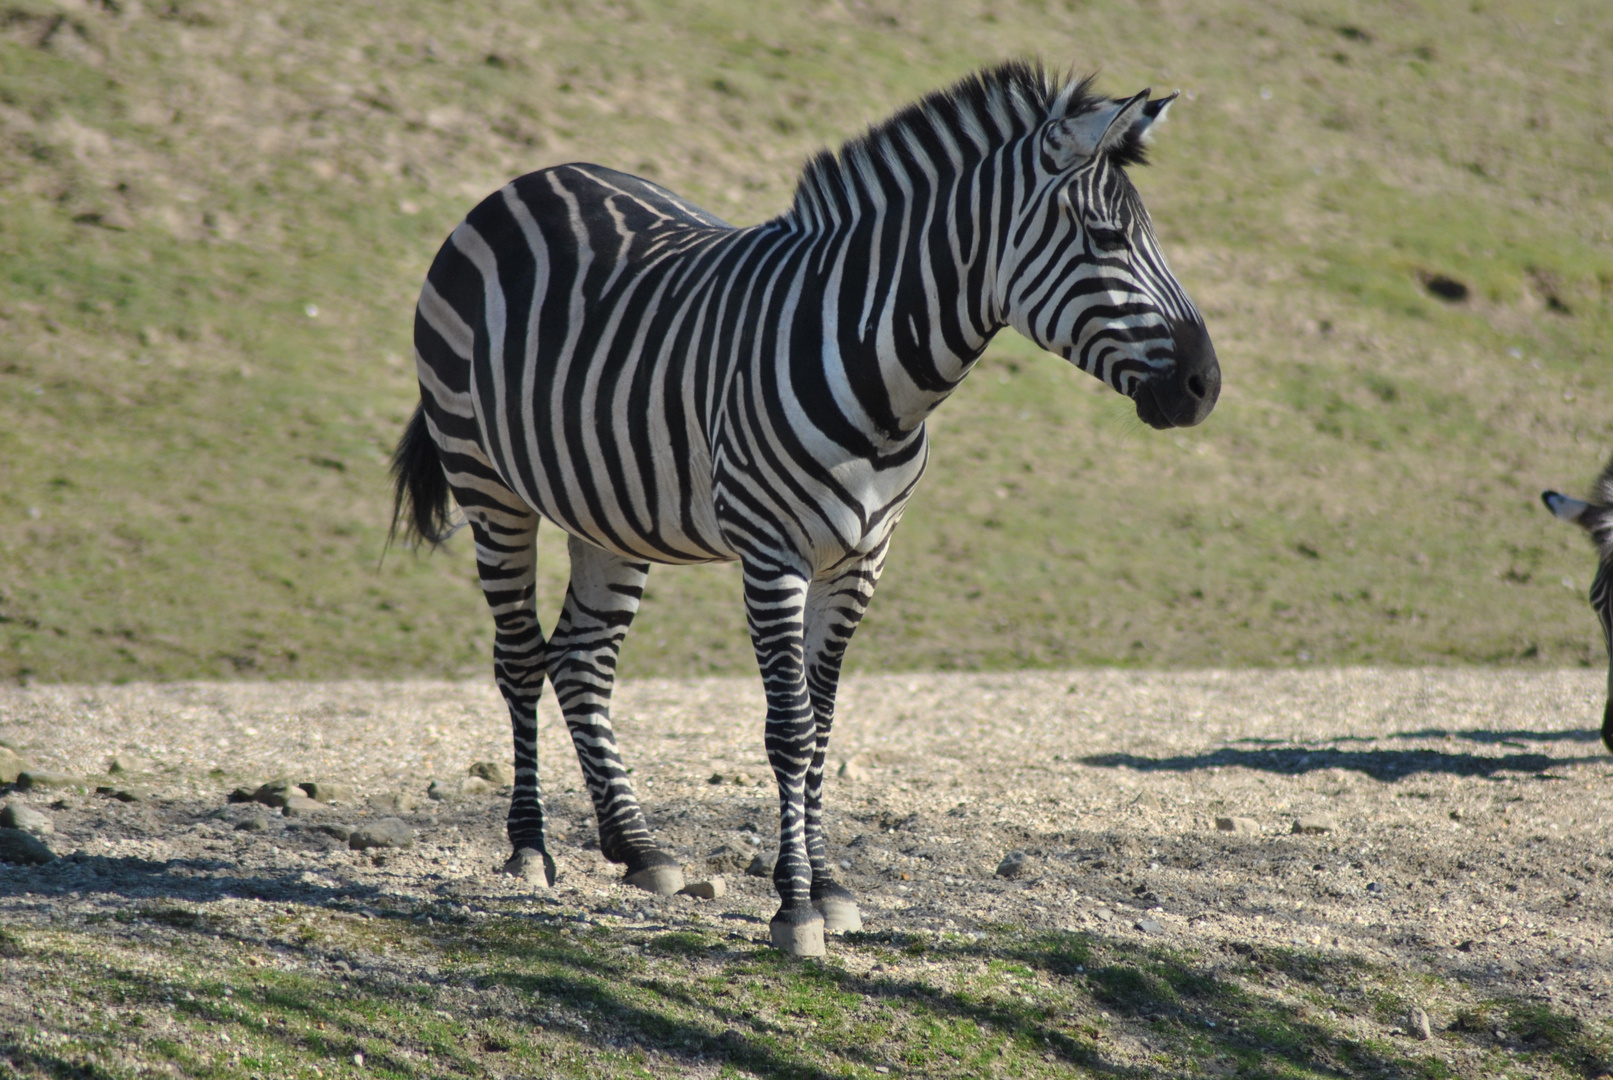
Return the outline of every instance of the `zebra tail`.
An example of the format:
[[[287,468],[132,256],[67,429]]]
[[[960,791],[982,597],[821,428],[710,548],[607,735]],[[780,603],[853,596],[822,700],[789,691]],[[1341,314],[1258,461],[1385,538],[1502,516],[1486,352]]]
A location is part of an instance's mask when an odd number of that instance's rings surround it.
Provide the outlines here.
[[[450,522],[450,490],[438,449],[431,436],[422,404],[417,407],[392,456],[390,471],[394,480],[394,512],[387,542],[388,549],[397,537],[401,521],[405,541],[438,547],[456,530]]]

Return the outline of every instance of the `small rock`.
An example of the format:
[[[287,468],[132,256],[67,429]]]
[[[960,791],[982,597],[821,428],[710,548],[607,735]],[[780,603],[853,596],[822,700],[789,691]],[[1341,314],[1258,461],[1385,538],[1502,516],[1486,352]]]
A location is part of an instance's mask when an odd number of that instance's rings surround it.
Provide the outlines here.
[[[1413,1006],[1408,1010],[1407,1023],[1408,1031],[1415,1037],[1420,1040],[1426,1041],[1432,1038],[1432,1033],[1429,1019],[1425,1010],[1421,1007]]]
[[[146,801],[150,796],[144,789],[119,785],[99,785],[96,789],[97,794],[107,795],[119,801],[127,803]]]
[[[343,843],[349,842],[353,829],[347,825],[332,823],[323,823],[311,827],[311,831],[318,832],[332,837]]]
[[[1293,824],[1292,829],[1293,834],[1320,834],[1335,831],[1337,827],[1336,821],[1330,817],[1323,815],[1309,815],[1298,818]]]
[[[868,779],[870,775],[868,768],[858,760],[854,758],[842,760],[837,772],[839,778],[851,781],[862,781]]]
[[[744,872],[749,876],[758,877],[770,877],[773,872],[773,861],[761,853],[755,855],[746,867]]]
[[[376,810],[397,813],[408,813],[416,809],[419,801],[412,795],[405,793],[397,792],[380,794],[370,796],[367,801],[369,807]]]
[[[496,788],[513,785],[515,778],[515,771],[512,763],[501,761],[480,761],[469,766],[468,771],[469,776],[479,778]]]
[[[701,899],[715,899],[723,897],[726,893],[726,885],[724,879],[720,876],[714,876],[711,880],[688,883],[680,892]]]
[[[1137,930],[1148,935],[1161,935],[1165,933],[1165,927],[1155,919],[1144,919],[1133,924]]]
[[[1104,922],[1110,922],[1114,917],[1113,912],[1107,908],[1100,907],[1093,910],[1092,914],[1097,919]]]
[[[395,818],[385,818],[353,830],[349,838],[349,847],[354,850],[363,850],[371,848],[398,848],[411,846],[413,842],[413,830],[402,820]]]
[[[287,817],[295,817],[328,812],[329,808],[326,804],[310,797],[295,795],[288,795],[282,807],[282,814]]]
[[[721,845],[711,851],[707,857],[708,865],[715,869],[729,869],[743,871],[747,865],[751,856],[747,853],[727,845]]]
[[[1258,822],[1252,818],[1242,817],[1217,817],[1216,822],[1216,828],[1220,831],[1238,834],[1259,834],[1261,830]]]
[[[243,819],[235,825],[235,830],[240,831],[258,832],[268,830],[270,826],[267,818],[262,815],[253,815]]]
[[[138,772],[150,772],[156,769],[156,763],[149,759],[142,758],[126,753],[122,753],[112,757],[107,771],[112,774]]]
[[[1034,860],[1027,853],[1020,851],[1014,851],[1007,854],[998,865],[995,872],[997,876],[1012,880],[1029,876],[1035,868]]]
[[[303,782],[301,785],[309,797],[324,803],[356,803],[356,789],[350,784],[316,780]]]
[[[44,864],[52,861],[57,857],[50,847],[30,832],[16,828],[0,828],[0,861],[25,864]]]
[[[462,797],[487,795],[495,791],[495,786],[483,777],[471,775],[457,780],[444,781],[434,780],[427,789],[427,797],[435,801],[450,801]]]
[[[88,786],[83,778],[66,773],[47,771],[24,771],[17,776],[16,783],[20,790],[56,790],[74,788],[84,788]]]
[[[299,786],[286,779],[282,778],[267,782],[255,790],[253,800],[264,805],[276,808],[283,807],[290,796],[306,797],[307,793]]]
[[[0,746],[0,783],[8,784],[15,783],[22,774],[30,769],[29,763],[9,747]]]
[[[0,827],[17,829],[37,835],[45,835],[54,833],[54,826],[50,817],[42,812],[25,805],[7,803],[0,811]]]

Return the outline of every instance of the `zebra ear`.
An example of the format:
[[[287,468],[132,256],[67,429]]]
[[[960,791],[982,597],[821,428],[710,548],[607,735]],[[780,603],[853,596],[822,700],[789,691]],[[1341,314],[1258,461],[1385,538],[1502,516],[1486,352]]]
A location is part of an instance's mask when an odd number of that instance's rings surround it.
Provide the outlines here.
[[[1090,111],[1049,124],[1043,133],[1042,148],[1045,163],[1051,171],[1060,172],[1088,161],[1103,150],[1128,144],[1138,139],[1163,111],[1170,99],[1162,99],[1157,109],[1148,101],[1149,89],[1128,99],[1106,102]]]

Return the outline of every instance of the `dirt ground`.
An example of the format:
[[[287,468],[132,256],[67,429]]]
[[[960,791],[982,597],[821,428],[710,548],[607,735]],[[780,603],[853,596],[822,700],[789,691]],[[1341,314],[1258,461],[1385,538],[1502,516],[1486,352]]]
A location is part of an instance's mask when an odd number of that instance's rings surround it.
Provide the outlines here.
[[[864,676],[846,681],[831,757],[830,825],[833,856],[862,902],[867,928],[965,930],[1005,923],[1090,930],[1193,948],[1239,943],[1335,951],[1426,973],[1484,994],[1528,997],[1588,1021],[1609,1013],[1613,971],[1613,763],[1594,731],[1605,691],[1598,672],[1434,669],[1167,673],[1119,672]],[[0,865],[0,927],[27,928],[161,898],[208,906],[459,898],[466,906],[531,890],[496,873],[506,854],[500,792],[428,801],[429,780],[458,781],[472,761],[509,758],[505,713],[492,685],[481,683],[284,683],[42,687],[0,690],[0,738],[38,768],[86,777],[86,787],[5,793],[4,800],[48,813],[58,860],[42,866]],[[591,814],[560,717],[546,698],[540,752],[561,875],[555,899],[599,915],[641,920],[678,912],[760,926],[776,907],[770,879],[746,876],[740,865],[775,845],[776,805],[762,755],[760,690],[754,680],[630,682],[617,695],[620,740],[656,832],[697,880],[723,874],[726,897],[656,899],[621,887],[595,847]],[[226,804],[229,789],[281,777],[353,784],[351,803],[293,819],[255,804]],[[392,813],[373,802],[393,793],[417,796],[414,846],[372,858],[313,828],[319,824],[361,825]],[[0,950],[0,1028],[32,1016],[30,980],[11,978]],[[149,771],[111,778],[106,767],[116,753],[150,759]],[[996,872],[1012,851],[1029,856],[1016,878]],[[95,785],[136,789],[137,802],[94,793]],[[1223,817],[1256,831],[1222,831]],[[264,829],[236,828],[259,815]]]

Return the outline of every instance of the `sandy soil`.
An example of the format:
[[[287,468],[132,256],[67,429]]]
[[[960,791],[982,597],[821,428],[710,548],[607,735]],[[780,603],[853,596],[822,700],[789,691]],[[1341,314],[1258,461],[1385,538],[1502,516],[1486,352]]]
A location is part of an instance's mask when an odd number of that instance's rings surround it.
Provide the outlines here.
[[[1158,673],[1117,672],[871,676],[847,680],[831,763],[865,775],[831,781],[831,839],[871,929],[958,928],[1008,922],[1155,937],[1175,946],[1298,945],[1428,970],[1490,993],[1529,996],[1589,1019],[1613,1009],[1613,843],[1608,840],[1613,764],[1594,733],[1604,693],[1599,673],[1444,670]],[[0,737],[38,767],[88,777],[85,791],[14,792],[4,798],[50,814],[59,861],[40,867],[0,866],[0,924],[26,927],[71,913],[111,912],[154,896],[204,904],[399,902],[446,896],[509,899],[527,889],[495,872],[506,854],[498,794],[429,803],[427,781],[461,777],[472,760],[508,757],[505,713],[490,683],[339,683],[46,687],[0,690]],[[774,910],[771,882],[735,870],[739,861],[773,847],[777,814],[761,750],[761,693],[753,680],[629,683],[618,691],[618,730],[655,829],[696,878],[724,873],[729,893],[718,901],[658,900],[621,887],[594,847],[592,820],[563,725],[547,700],[540,749],[561,872],[557,900],[605,915],[641,919],[678,908],[749,924]],[[359,788],[354,804],[244,832],[234,826],[265,808],[224,803],[229,788],[281,776],[349,782]],[[384,815],[366,800],[394,792],[418,795],[415,846],[374,860],[309,827],[326,821],[357,825]],[[150,797],[129,804],[92,792],[119,751],[153,759],[151,772],[115,783],[145,788]],[[999,862],[1014,850],[1030,856],[1021,877],[998,877]],[[1258,832],[1221,832],[1217,818],[1250,818]],[[1322,832],[1296,833],[1296,821],[1316,817]]]

